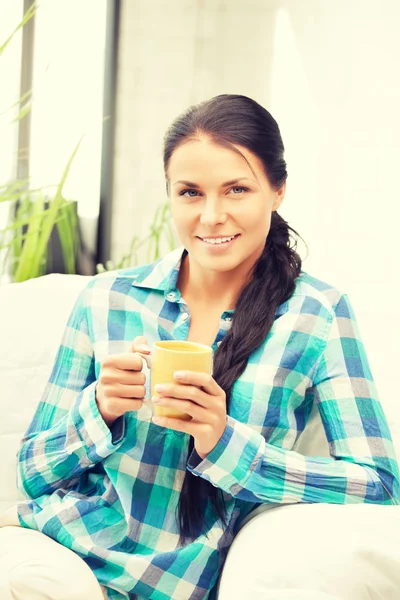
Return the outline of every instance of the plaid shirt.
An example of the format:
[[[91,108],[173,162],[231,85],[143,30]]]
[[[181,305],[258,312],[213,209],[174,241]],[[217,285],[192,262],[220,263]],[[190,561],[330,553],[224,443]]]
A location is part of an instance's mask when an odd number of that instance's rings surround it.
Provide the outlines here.
[[[108,354],[128,352],[135,337],[144,334],[150,345],[160,339],[187,339],[191,315],[176,285],[182,257],[182,247],[153,264],[96,275],[79,296],[68,321],[48,384],[19,450],[18,487],[28,499],[17,504],[20,525],[41,531],[79,554],[107,589],[109,599],[197,600],[215,597],[215,585],[231,543],[243,519],[260,504],[311,503],[397,503],[399,498],[399,472],[388,426],[378,398],[349,299],[332,287],[302,272],[291,299],[278,307],[272,329],[262,345],[250,355],[247,368],[234,385],[226,429],[216,446],[203,461],[195,451],[188,457],[189,435],[153,425],[148,404],[119,418],[109,431],[98,410],[94,395],[102,361]],[[228,512],[228,528],[224,528],[209,502],[205,515],[208,533],[179,546],[176,510],[186,469],[223,490]],[[294,449],[316,402],[330,447],[331,458],[305,457]],[[230,326],[234,310],[221,314],[219,331],[213,346],[214,352]]]

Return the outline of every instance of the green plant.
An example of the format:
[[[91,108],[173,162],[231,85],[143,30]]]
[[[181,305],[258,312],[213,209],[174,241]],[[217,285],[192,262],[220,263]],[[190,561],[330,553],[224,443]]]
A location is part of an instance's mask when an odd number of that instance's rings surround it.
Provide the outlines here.
[[[10,211],[9,222],[6,228],[0,231],[0,250],[6,249],[7,253],[3,261],[3,273],[10,260],[13,277],[13,281],[18,282],[44,275],[50,256],[49,240],[55,226],[57,230],[63,255],[65,271],[69,273],[76,273],[75,257],[79,246],[78,231],[78,226],[74,203],[65,199],[62,192],[66,180],[73,160],[80,146],[81,139],[73,152],[64,171],[53,198],[46,198],[43,192],[44,188],[34,190],[24,191],[19,182],[15,182],[8,186],[8,193],[0,194],[0,202],[14,201]]]
[[[11,269],[12,281],[22,281],[43,275],[48,264],[51,252],[50,240],[53,230],[57,230],[64,262],[65,272],[76,273],[75,259],[79,243],[77,218],[74,203],[64,198],[62,191],[73,160],[81,143],[81,139],[72,153],[52,198],[43,191],[53,186],[29,189],[29,178],[15,180],[0,186],[0,204],[8,203],[8,217],[6,227],[0,230],[0,275]],[[0,47],[0,57],[16,34],[36,13],[36,2],[33,2],[11,35]],[[24,94],[12,108],[18,104],[21,108],[15,121],[21,121],[31,109],[31,90]]]
[[[101,264],[97,264],[97,273],[112,270],[120,269],[131,266],[136,266],[139,262],[139,250],[147,245],[147,258],[148,262],[155,262],[161,255],[161,245],[163,241],[166,241],[168,247],[172,252],[177,246],[171,222],[170,202],[166,201],[158,206],[153,221],[150,226],[150,232],[146,237],[142,238],[138,236],[134,236],[130,245],[129,252],[121,258],[119,262],[115,263],[111,260],[107,261],[105,265]]]

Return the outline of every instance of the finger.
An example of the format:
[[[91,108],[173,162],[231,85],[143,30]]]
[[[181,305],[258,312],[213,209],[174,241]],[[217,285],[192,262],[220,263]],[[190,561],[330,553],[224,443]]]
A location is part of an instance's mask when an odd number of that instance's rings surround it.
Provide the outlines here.
[[[99,379],[103,386],[106,385],[114,385],[118,384],[131,385],[145,385],[146,381],[146,375],[141,371],[124,370],[115,368],[109,368],[105,367],[102,371]]]
[[[110,397],[107,401],[107,411],[110,415],[114,415],[119,416],[129,411],[135,411],[140,410],[143,404],[143,399],[123,399],[116,397]]]
[[[155,392],[161,396],[166,397],[166,396],[183,400],[188,399],[199,406],[206,407],[210,406],[210,399],[208,395],[196,386],[175,384],[157,384],[155,387]]]
[[[131,352],[127,353],[124,353],[112,355],[107,356],[102,363],[102,367],[108,367],[115,368],[123,370],[141,371],[143,366],[143,361],[140,355],[136,353]]]
[[[221,394],[222,390],[215,380],[213,378],[211,374],[189,371],[176,371],[174,374],[174,378],[180,383],[184,385],[192,385],[200,387],[208,394],[212,395],[217,396]]]
[[[146,338],[142,336],[138,336],[133,340],[132,347],[132,352],[150,353],[151,351],[150,347],[148,345]]]
[[[115,384],[110,389],[110,393],[106,395],[108,395],[119,398],[128,398],[143,399],[146,393],[145,387],[141,385],[129,385]]]
[[[189,400],[185,400],[177,399],[173,397],[157,397],[156,406],[163,406],[172,408],[177,410],[182,413],[185,413],[191,416],[196,422],[203,423],[210,423],[212,420],[212,415],[209,409],[204,408],[193,402]]]

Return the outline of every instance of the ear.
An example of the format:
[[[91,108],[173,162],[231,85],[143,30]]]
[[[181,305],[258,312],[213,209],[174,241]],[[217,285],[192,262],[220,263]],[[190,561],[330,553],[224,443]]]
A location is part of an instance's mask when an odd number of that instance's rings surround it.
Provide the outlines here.
[[[282,203],[285,196],[286,190],[286,181],[285,181],[279,190],[275,192],[275,196],[272,211],[277,211],[280,207]]]

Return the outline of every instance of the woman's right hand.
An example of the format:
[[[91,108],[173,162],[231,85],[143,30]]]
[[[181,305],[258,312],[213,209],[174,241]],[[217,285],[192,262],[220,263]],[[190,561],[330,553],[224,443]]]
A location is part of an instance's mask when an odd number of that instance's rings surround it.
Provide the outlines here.
[[[107,425],[110,428],[116,419],[127,412],[139,410],[142,406],[145,394],[145,387],[146,377],[142,371],[143,361],[140,354],[151,354],[145,338],[140,336],[134,339],[131,352],[125,353],[108,355],[102,362],[96,392],[96,400],[100,414]]]

